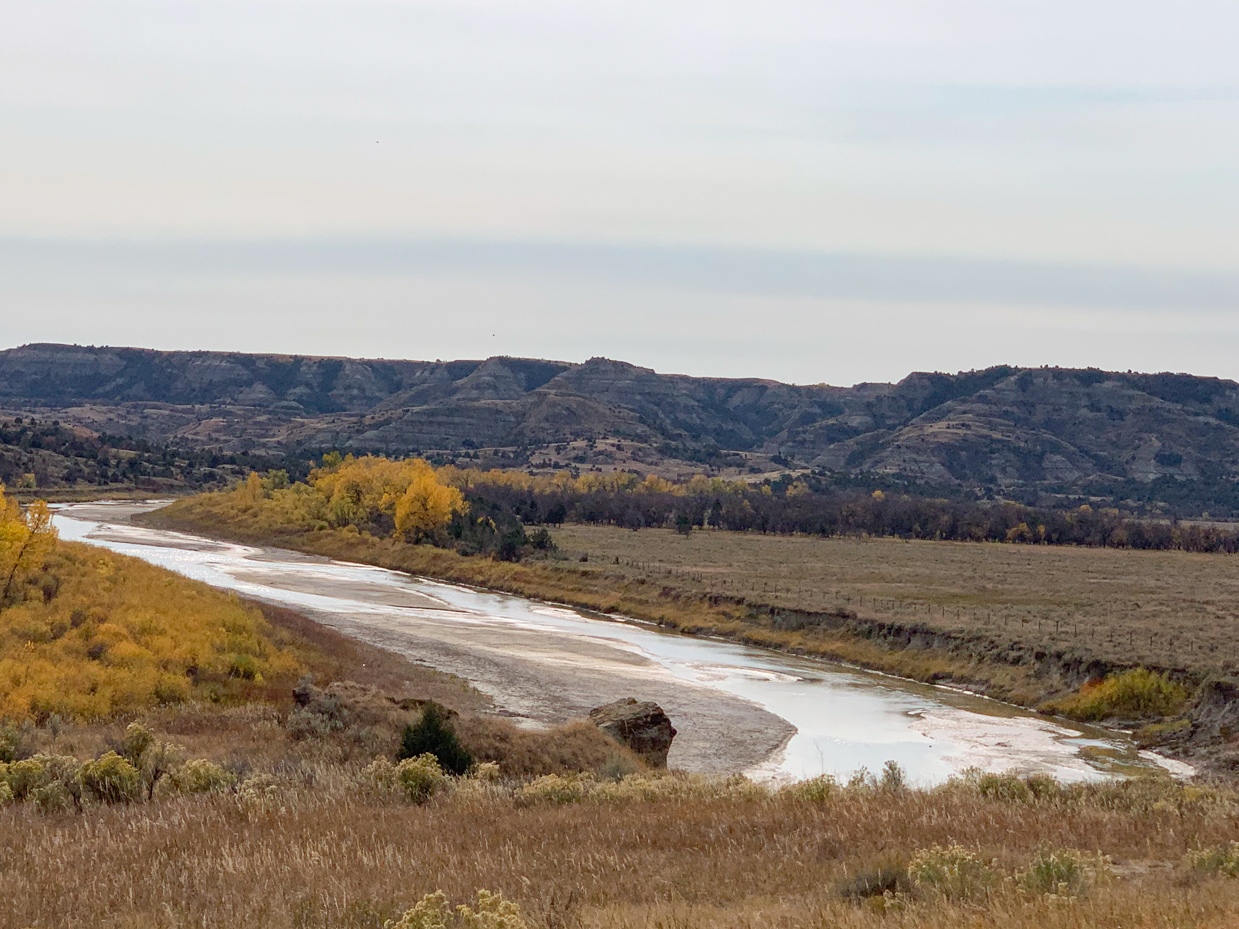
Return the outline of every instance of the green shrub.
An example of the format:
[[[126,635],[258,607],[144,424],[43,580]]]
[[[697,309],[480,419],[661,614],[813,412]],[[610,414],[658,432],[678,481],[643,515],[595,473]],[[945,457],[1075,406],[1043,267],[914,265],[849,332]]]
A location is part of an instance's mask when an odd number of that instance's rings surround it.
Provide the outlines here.
[[[519,806],[546,805],[560,805],[582,802],[590,792],[592,782],[582,777],[565,776],[550,774],[538,778],[518,788],[514,794],[514,802]]]
[[[197,794],[213,792],[224,792],[233,788],[237,782],[236,776],[222,767],[206,759],[195,759],[185,763],[171,773],[170,779],[173,789],[182,794]]]
[[[14,797],[11,789],[4,777],[5,772],[0,769],[0,806],[4,806],[14,801]],[[4,768],[3,763],[0,763],[0,768]]]
[[[130,802],[141,798],[143,784],[141,774],[137,768],[114,751],[109,751],[93,761],[82,764],[76,777],[87,795],[103,803],[113,803]]]
[[[118,754],[136,768],[141,768],[143,757],[156,741],[154,734],[148,729],[135,722],[127,727],[118,747]]]
[[[428,753],[435,756],[439,765],[444,771],[457,776],[465,774],[472,763],[472,757],[460,744],[450,724],[444,717],[435,703],[428,703],[424,709],[421,718],[417,723],[406,726],[397,755],[397,761],[420,756]]]
[[[404,759],[394,766],[395,783],[413,803],[424,803],[445,786],[448,780],[434,755],[429,753],[425,753],[417,757]]]
[[[1050,895],[1066,898],[1083,896],[1091,882],[1108,871],[1108,865],[1104,858],[1097,856],[1089,856],[1072,849],[1043,850],[1019,876],[1020,885],[1031,894]]]
[[[838,784],[835,778],[829,775],[821,775],[814,778],[796,782],[783,787],[779,792],[779,796],[790,800],[811,803],[824,803],[838,792]]]
[[[476,909],[461,904],[452,911],[445,895],[441,892],[426,895],[397,920],[385,922],[385,929],[528,929],[528,925],[522,916],[519,908],[514,902],[506,900],[501,894],[480,890],[477,895]]]
[[[986,896],[995,878],[994,870],[972,852],[955,843],[947,847],[935,846],[918,852],[909,863],[908,872],[914,883],[919,889],[931,891],[953,901],[964,901],[977,899]]]
[[[0,763],[9,763],[19,760],[23,752],[23,745],[24,741],[21,731],[11,725],[0,726]]]
[[[880,789],[892,792],[902,792],[906,790],[908,785],[906,772],[895,760],[888,760],[884,765],[878,785]]]
[[[1030,802],[1036,797],[1027,780],[1012,772],[996,773],[984,771],[980,769],[970,769],[964,773],[963,780],[986,799],[1007,802]]]
[[[1239,841],[1233,841],[1229,844],[1195,851],[1188,855],[1188,865],[1194,869],[1208,874],[1232,877],[1239,877]]]
[[[76,804],[82,795],[76,777],[79,767],[78,760],[70,756],[39,754],[6,766],[3,776],[13,800],[34,802],[42,808],[48,810],[58,809],[71,803]]]

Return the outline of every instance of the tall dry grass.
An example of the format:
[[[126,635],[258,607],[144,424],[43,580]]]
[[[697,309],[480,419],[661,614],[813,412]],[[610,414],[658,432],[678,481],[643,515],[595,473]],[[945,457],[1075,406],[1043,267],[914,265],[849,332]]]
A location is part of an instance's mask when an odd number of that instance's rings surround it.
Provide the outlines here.
[[[1230,926],[1239,921],[1239,880],[1192,867],[1194,850],[1227,846],[1235,837],[1236,798],[1165,783],[1135,783],[1061,791],[1052,798],[1012,800],[985,797],[975,783],[960,782],[930,791],[841,788],[814,802],[744,784],[697,781],[665,790],[609,790],[577,803],[518,803],[514,785],[459,787],[422,805],[357,789],[345,776],[262,781],[262,788],[137,806],[91,807],[81,814],[46,815],[24,806],[0,810],[0,881],[6,889],[0,929],[34,926],[378,927],[432,891],[442,890],[454,903],[472,900],[479,889],[496,891],[519,904],[531,925],[545,928],[824,926],[1057,927]],[[956,900],[923,883],[884,897],[859,894],[860,878],[880,867],[904,867],[915,853],[959,845],[994,874],[987,893]],[[1050,896],[1029,891],[1028,868],[1057,849],[1079,849],[1089,861],[1107,855],[1112,878],[1077,887],[1074,895]]]

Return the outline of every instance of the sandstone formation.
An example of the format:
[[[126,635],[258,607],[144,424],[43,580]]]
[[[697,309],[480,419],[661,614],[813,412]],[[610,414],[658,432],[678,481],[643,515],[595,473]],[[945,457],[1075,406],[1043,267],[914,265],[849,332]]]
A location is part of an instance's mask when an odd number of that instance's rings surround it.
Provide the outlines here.
[[[601,731],[630,749],[652,767],[665,768],[667,764],[667,756],[673,739],[677,733],[664,711],[654,702],[640,702],[633,698],[627,698],[592,709],[588,717]]]
[[[915,373],[895,384],[793,385],[753,378],[704,378],[670,375],[601,357],[580,364],[505,357],[445,362],[399,361],[49,345],[31,345],[0,352],[0,409],[5,415],[30,413],[99,432],[226,452],[263,451],[275,455],[331,449],[470,456],[486,448],[485,466],[550,465],[672,466],[695,472],[707,464],[749,472],[806,466],[841,473],[878,473],[946,485],[1124,496],[1158,480],[1169,490],[1191,480],[1226,491],[1239,476],[1239,384],[1219,378],[1003,366],[957,374]]]

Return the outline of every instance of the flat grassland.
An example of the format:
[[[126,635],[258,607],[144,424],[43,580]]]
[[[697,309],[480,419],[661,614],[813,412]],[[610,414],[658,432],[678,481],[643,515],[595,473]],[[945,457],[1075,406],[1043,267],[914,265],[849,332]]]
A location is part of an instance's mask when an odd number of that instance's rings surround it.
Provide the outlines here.
[[[1239,558],[1230,555],[960,542],[809,538],[706,530],[684,535],[668,530],[570,525],[553,531],[555,542],[570,559],[589,558],[580,568],[657,581],[678,590],[745,598],[750,603],[810,611],[827,611],[845,607],[865,617],[988,636],[1045,649],[1080,648],[1108,662],[1210,671],[1233,670],[1239,663]]]

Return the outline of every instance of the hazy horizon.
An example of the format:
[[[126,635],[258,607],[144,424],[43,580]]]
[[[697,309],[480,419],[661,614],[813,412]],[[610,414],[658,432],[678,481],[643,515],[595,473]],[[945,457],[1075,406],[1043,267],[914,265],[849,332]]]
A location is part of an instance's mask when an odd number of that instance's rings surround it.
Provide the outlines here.
[[[254,0],[40,4],[14,0],[0,36],[0,302],[5,346],[37,341],[375,357],[614,357],[665,372],[841,384],[895,380],[913,370],[968,370],[1000,363],[1186,372],[1239,379],[1239,70],[1227,46],[1239,9],[1216,1],[1172,9],[1156,2],[1014,2],[1000,7],[963,0],[883,0],[870,4],[596,4],[326,0],[299,4]]]

